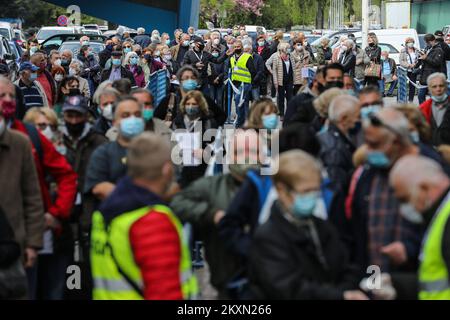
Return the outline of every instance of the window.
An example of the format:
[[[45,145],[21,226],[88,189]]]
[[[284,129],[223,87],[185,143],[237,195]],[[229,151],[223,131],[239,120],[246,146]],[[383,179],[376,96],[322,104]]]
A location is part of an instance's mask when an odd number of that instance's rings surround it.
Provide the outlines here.
[[[67,34],[74,33],[73,30],[62,29],[44,30],[41,29],[38,33],[37,35],[37,39],[39,40],[43,40],[47,39],[52,36],[59,34]]]

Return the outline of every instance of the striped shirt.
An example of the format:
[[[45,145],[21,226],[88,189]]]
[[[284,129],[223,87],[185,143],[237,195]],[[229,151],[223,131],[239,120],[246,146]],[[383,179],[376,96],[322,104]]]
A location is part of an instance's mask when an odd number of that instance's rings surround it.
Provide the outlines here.
[[[24,98],[25,108],[27,110],[33,107],[35,107],[44,106],[44,102],[43,100],[44,98],[34,81],[30,86],[27,86],[20,78],[18,85],[19,86]]]

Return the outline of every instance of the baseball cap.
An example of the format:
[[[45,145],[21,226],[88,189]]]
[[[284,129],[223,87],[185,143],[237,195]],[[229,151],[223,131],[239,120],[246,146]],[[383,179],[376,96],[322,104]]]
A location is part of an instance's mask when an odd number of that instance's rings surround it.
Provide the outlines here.
[[[444,35],[442,31],[439,30],[434,33],[435,36],[444,37]]]
[[[71,96],[67,97],[63,105],[62,110],[63,112],[68,111],[76,111],[85,114],[88,112],[88,104],[86,98],[82,96],[78,95],[76,96]]]
[[[24,62],[20,64],[19,72],[26,70],[36,71],[40,68],[34,65],[29,62]]]

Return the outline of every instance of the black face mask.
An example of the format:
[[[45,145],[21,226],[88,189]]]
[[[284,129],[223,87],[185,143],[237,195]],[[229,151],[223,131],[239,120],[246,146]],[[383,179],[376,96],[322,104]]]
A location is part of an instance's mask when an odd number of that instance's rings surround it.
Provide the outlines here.
[[[73,88],[69,89],[68,97],[69,96],[74,96],[81,95],[81,93],[80,89],[76,88]]]
[[[374,47],[375,45],[375,43],[370,43],[369,45],[370,47]]]
[[[344,84],[343,81],[329,81],[331,82],[327,82],[325,86],[325,90],[327,90],[331,88],[343,88]]]
[[[234,52],[239,55],[240,54],[242,53],[242,49],[235,49],[235,51]]]
[[[148,62],[152,60],[152,56],[149,54],[145,54],[144,57],[144,59]]]
[[[78,124],[73,124],[66,122],[65,124],[69,134],[74,137],[79,137],[82,133],[85,127],[85,122],[77,123]]]
[[[319,93],[322,93],[326,90],[324,85],[322,83],[318,82],[318,89]]]

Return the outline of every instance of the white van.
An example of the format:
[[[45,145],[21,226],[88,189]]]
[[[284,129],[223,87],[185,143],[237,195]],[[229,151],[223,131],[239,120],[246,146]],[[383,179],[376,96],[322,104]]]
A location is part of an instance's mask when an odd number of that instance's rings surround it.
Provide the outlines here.
[[[73,27],[43,27],[38,31],[37,35],[37,39],[39,44],[40,44],[50,37],[59,34],[73,34],[77,33],[77,30]]]
[[[420,44],[418,35],[416,29],[383,29],[379,30],[371,30],[368,32],[374,32],[377,36],[379,45],[383,51],[389,51],[389,57],[395,60],[396,63],[399,64],[399,59],[400,53],[404,46],[406,38],[410,37],[414,39],[416,47],[420,49]],[[354,33],[356,39],[357,46],[361,46],[362,44],[361,32]]]
[[[4,22],[0,22],[0,35],[1,35],[9,40],[11,40],[15,37],[14,30],[14,29],[10,23]]]

